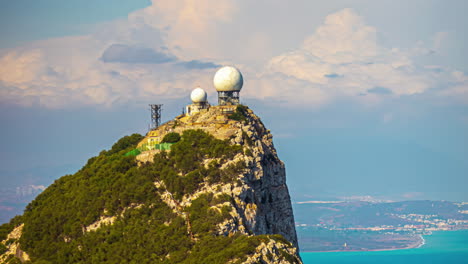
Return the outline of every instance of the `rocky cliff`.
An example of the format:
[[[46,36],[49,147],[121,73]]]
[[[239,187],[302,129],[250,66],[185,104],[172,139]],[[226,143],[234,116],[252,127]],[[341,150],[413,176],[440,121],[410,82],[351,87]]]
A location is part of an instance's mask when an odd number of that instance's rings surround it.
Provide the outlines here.
[[[272,136],[257,116],[245,106],[215,106],[190,116],[182,115],[150,132],[143,138],[134,135],[120,140],[112,148],[89,160],[87,165],[74,175],[65,176],[58,180],[26,208],[25,214],[0,229],[0,234],[4,248],[0,260],[4,263],[11,261],[50,263],[111,263],[127,263],[133,261],[148,263],[300,263],[293,214],[287,186],[284,164],[278,157],[272,141]],[[167,140],[169,134],[177,135],[169,150],[162,150],[154,144]]]

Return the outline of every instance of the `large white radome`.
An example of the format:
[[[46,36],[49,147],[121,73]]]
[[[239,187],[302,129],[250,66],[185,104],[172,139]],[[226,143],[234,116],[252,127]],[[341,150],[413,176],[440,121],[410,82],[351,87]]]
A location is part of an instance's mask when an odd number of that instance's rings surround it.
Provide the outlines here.
[[[191,99],[193,103],[203,103],[207,102],[207,94],[202,88],[198,87],[194,89],[191,94]]]
[[[221,91],[225,92],[232,91],[240,91],[243,85],[243,79],[242,75],[239,70],[234,67],[230,66],[225,66],[218,70],[215,75],[213,80],[216,90],[221,92]]]

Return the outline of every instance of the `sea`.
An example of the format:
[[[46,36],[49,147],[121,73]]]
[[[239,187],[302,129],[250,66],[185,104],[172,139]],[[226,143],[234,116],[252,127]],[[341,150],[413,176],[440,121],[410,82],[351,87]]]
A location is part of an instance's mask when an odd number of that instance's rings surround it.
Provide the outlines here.
[[[384,251],[337,252],[304,252],[300,254],[304,264],[383,264],[468,264],[468,229],[461,231],[438,231],[434,232],[430,235],[424,235],[424,244],[419,248]]]

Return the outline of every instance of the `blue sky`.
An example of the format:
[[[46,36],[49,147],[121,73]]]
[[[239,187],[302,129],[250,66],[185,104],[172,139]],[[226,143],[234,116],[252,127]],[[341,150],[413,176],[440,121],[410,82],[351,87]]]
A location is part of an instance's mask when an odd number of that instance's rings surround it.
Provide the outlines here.
[[[150,4],[150,0],[117,0],[113,1],[103,0],[73,0],[69,1],[49,0],[44,1],[22,0],[15,1],[2,1],[1,5],[0,28],[0,35],[3,36],[0,42],[0,48],[7,48],[16,46],[31,41],[54,37],[66,36],[86,33],[86,29],[89,29],[93,24],[106,21],[125,18],[128,13],[144,7]]]
[[[164,103],[164,120],[169,119],[180,113],[194,87],[200,85],[207,90],[211,103],[216,101],[211,80],[219,65],[233,64],[243,72],[245,84],[241,94],[243,102],[253,108],[272,131],[280,156],[286,163],[291,194],[295,200],[368,195],[389,199],[423,199],[468,200],[468,193],[463,186],[468,186],[468,106],[467,19],[463,13],[468,7],[467,1],[387,1],[355,0],[322,2],[301,0],[286,3],[282,1],[181,0],[165,1],[30,1],[1,2],[0,18],[0,120],[2,124],[0,158],[0,185],[13,187],[30,184],[49,184],[61,175],[75,172],[91,157],[123,136],[134,132],[145,133],[149,119],[148,103]]]

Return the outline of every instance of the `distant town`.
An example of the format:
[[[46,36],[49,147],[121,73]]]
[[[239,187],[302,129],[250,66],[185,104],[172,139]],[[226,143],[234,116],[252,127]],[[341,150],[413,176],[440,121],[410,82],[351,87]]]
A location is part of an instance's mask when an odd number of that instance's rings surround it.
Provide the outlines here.
[[[430,201],[409,201],[399,202],[377,201],[305,201],[294,203],[295,220],[301,248],[310,251],[335,251],[358,250],[380,250],[419,247],[424,243],[423,235],[428,235],[435,231],[447,231],[468,229],[468,202]]]

